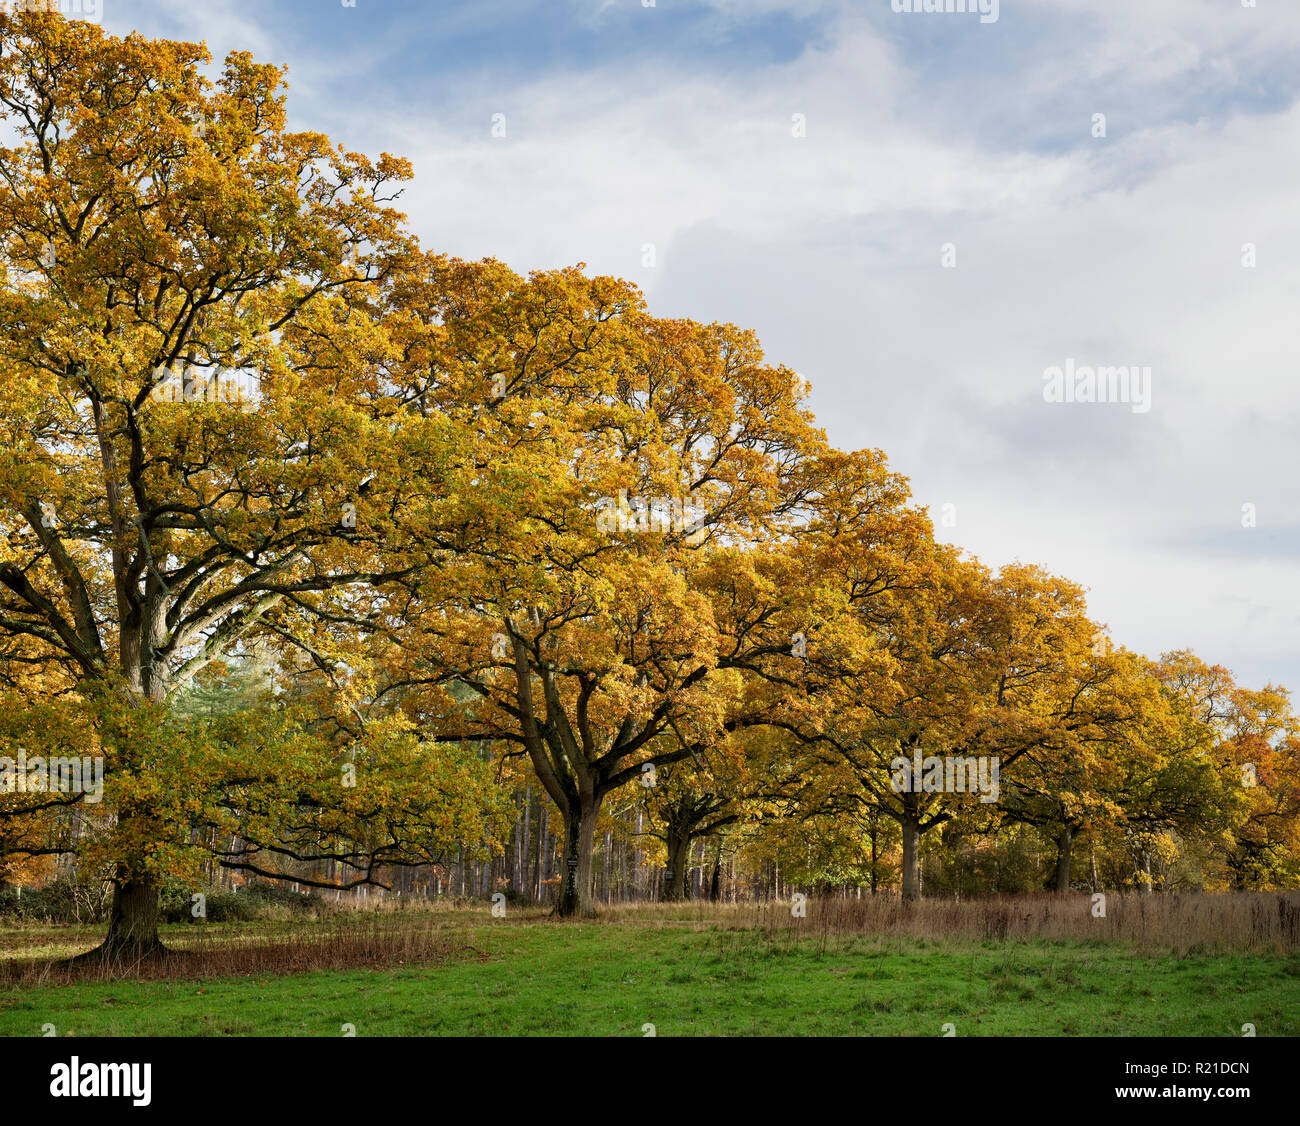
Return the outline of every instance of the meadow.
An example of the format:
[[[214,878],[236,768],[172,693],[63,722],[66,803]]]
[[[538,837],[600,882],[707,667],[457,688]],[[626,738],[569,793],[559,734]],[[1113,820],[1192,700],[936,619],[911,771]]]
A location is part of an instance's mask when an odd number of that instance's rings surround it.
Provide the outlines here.
[[[1092,915],[1089,896],[1023,896],[974,901],[808,900],[806,917],[795,918],[788,903],[609,906],[596,921],[559,921],[540,909],[514,909],[495,919],[484,902],[342,911],[320,919],[166,925],[162,932],[176,956],[152,964],[96,970],[69,968],[62,959],[99,941],[101,927],[28,925],[0,928],[0,1035],[11,1036],[472,1036],[1240,1036],[1249,1024],[1258,1036],[1300,1035],[1300,897],[1290,894],[1111,897],[1105,918]]]

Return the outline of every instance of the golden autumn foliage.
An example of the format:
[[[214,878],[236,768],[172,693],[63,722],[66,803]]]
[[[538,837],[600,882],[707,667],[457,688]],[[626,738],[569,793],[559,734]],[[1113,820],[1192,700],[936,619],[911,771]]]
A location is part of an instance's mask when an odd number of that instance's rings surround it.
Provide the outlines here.
[[[1135,881],[1202,847],[1234,887],[1295,883],[1300,826],[1300,732],[1283,689],[1248,690],[1188,653],[1153,660],[1107,645],[1078,585],[1024,563],[991,570],[942,543],[881,450],[835,450],[806,406],[806,385],[737,326],[653,316],[635,285],[572,267],[520,276],[498,261],[466,262],[421,249],[395,205],[411,168],[398,156],[365,157],[287,127],[284,72],[236,52],[211,82],[202,45],[106,36],[94,25],[31,13],[0,16],[0,114],[18,139],[0,155],[0,747],[39,757],[88,755],[103,762],[103,802],[79,792],[0,793],[0,847],[22,865],[69,853],[111,873],[116,892],[107,953],[156,951],[158,884],[211,863],[269,878],[305,879],[303,865],[326,859],[346,872],[329,887],[379,881],[381,868],[498,851],[510,825],[505,779],[535,778],[560,816],[565,862],[557,904],[562,915],[592,913],[594,836],[608,802],[640,794],[663,845],[669,895],[683,895],[691,842],[732,833],[753,858],[794,865],[810,880],[898,881],[905,897],[919,895],[921,853],[931,829],[985,839],[1032,830],[1056,848],[1054,886],[1068,890],[1077,840],[1133,863]],[[898,761],[978,761],[989,789],[898,785]],[[194,701],[256,653],[266,681],[204,711]]]

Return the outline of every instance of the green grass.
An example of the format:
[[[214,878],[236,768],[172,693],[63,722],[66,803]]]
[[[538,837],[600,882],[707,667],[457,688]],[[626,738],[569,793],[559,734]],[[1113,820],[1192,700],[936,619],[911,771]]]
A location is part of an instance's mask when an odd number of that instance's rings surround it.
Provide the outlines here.
[[[491,921],[461,915],[446,922],[467,949],[443,964],[193,980],[85,982],[70,985],[0,986],[0,1035],[39,1035],[47,1022],[61,1035],[223,1035],[338,1036],[344,1023],[355,1025],[357,1035],[643,1035],[642,1025],[653,1024],[658,1035],[939,1035],[949,1021],[960,1035],[1043,1035],[1234,1036],[1252,1022],[1260,1036],[1300,1035],[1300,958],[1294,954],[1140,956],[1122,945],[1044,941],[1013,943],[862,937],[791,940],[754,931],[623,922],[564,924],[538,918]],[[63,952],[66,945],[86,946],[88,934],[41,928],[0,934],[0,951]]]

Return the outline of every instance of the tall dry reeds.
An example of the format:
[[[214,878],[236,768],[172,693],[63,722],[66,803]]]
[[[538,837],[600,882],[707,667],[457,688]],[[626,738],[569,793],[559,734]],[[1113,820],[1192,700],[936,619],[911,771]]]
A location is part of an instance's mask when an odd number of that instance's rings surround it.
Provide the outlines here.
[[[1151,895],[1106,893],[1103,916],[1091,895],[1027,894],[970,899],[934,898],[905,904],[897,895],[806,899],[803,918],[795,915],[790,901],[717,905],[705,902],[676,905],[620,905],[601,913],[603,922],[669,926],[680,925],[762,931],[769,937],[872,936],[902,939],[1024,941],[1035,940],[1122,943],[1143,951],[1164,950],[1179,953],[1241,953],[1288,952],[1300,949],[1300,892],[1265,893],[1172,893]]]

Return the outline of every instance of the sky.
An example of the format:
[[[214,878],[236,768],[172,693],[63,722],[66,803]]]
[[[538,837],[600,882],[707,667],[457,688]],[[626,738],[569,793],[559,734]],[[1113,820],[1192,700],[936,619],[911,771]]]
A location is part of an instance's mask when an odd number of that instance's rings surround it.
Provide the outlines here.
[[[934,518],[937,534],[990,564],[1034,563],[1081,583],[1114,642],[1152,655],[1188,647],[1253,687],[1279,682],[1300,693],[1300,214],[1300,2],[1284,0],[983,0],[974,12],[912,11],[905,0],[354,0],[101,0],[99,20],[109,32],[205,41],[217,61],[234,48],[289,67],[291,127],[320,130],[353,150],[408,156],[416,173],[401,203],[424,247],[471,259],[497,257],[519,271],[577,263],[636,282],[655,313],[756,329],[769,360],[797,370],[812,383],[810,405],[837,446],[882,449]],[[1051,391],[1099,366],[1131,369],[1118,401],[1091,402]]]

